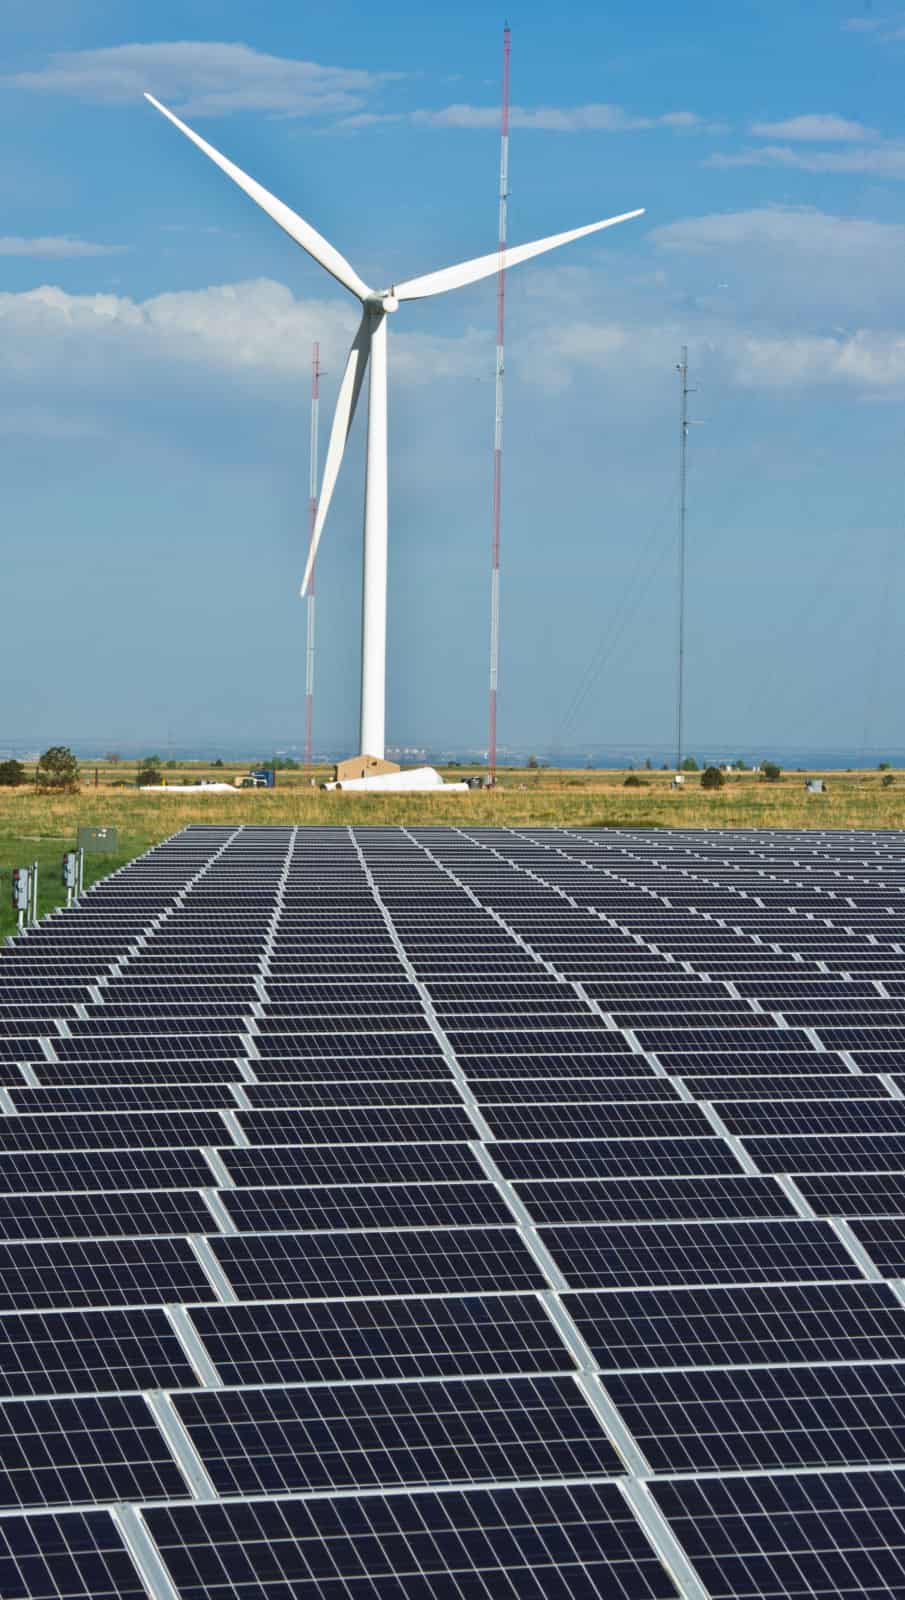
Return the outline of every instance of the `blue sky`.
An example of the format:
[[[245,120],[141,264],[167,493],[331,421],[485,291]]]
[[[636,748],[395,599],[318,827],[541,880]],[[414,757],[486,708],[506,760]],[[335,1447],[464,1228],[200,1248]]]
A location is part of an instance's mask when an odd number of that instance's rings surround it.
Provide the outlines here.
[[[679,348],[688,344],[696,426],[690,436],[687,727],[690,746],[902,748],[899,628],[905,591],[905,112],[905,12],[851,3],[614,4],[513,8],[510,238],[513,244],[642,205],[646,217],[510,273],[508,284],[500,743],[521,747],[668,747],[673,727]],[[369,282],[392,282],[494,248],[502,17],[472,3],[449,7],[190,3],[6,0],[0,184],[0,456],[8,601],[3,643],[2,743],[286,743],[303,738],[304,610],[296,595],[307,539],[308,372],[313,338],[323,349],[323,438],[356,314],[353,301],[140,99],[147,87],[333,240]],[[492,280],[436,302],[407,306],[391,322],[391,569],[388,736],[392,743],[479,745],[485,740],[495,302]],[[356,746],[363,418],[358,419],[318,563],[317,745],[348,751]]]

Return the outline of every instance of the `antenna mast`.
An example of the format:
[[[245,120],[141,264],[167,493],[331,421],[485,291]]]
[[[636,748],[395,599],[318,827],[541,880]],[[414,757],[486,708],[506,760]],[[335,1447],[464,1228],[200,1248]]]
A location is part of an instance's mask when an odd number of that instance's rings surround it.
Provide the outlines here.
[[[313,765],[313,718],[315,639],[315,570],[312,566],[306,604],[307,619],[306,663],[305,760],[305,768],[310,771]],[[319,355],[319,342],[313,344],[310,431],[309,524],[309,553],[313,539],[318,503],[318,443],[320,366]]]
[[[497,313],[492,546],[488,764],[491,783],[496,781],[497,753],[497,696],[499,653],[499,602],[504,359],[505,293],[504,253],[507,237],[509,130],[510,112],[510,49],[511,31],[507,22],[503,31],[503,52],[498,244],[500,259],[497,281]]]
[[[676,771],[680,771],[683,755],[685,620],[687,483],[688,395],[695,392],[688,387],[688,358],[687,346],[682,346],[681,361],[677,365],[681,387],[680,436],[680,492],[678,570],[678,643],[676,729]]]

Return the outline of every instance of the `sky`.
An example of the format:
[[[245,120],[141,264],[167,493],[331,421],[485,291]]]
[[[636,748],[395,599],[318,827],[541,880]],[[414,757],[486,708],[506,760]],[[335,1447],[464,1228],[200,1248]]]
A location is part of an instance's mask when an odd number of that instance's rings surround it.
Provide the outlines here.
[[[500,747],[547,751],[669,749],[676,689],[679,373],[683,345],[690,361],[685,746],[745,751],[830,748],[881,755],[904,747],[900,631],[905,589],[905,13],[866,0],[755,0],[541,5],[513,7],[509,239],[516,244],[642,206],[646,215],[508,273],[501,586]],[[305,608],[297,593],[306,552],[311,348],[321,344],[323,444],[356,316],[356,303],[141,98],[148,89],[335,243],[368,282],[385,285],[495,248],[502,16],[471,0],[449,7],[186,0],[5,0],[0,135],[0,453],[6,605],[0,657],[0,746],[223,748],[299,745],[304,737]],[[478,748],[486,745],[496,284],[402,307],[390,322],[390,571],[387,733],[391,745]],[[357,749],[364,416],[359,412],[318,558],[315,748],[345,754]]]

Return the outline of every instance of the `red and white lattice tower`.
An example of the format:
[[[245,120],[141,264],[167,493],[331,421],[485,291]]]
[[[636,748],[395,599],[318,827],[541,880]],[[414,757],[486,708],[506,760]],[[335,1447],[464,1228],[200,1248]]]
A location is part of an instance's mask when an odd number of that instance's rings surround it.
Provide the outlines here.
[[[307,624],[306,659],[305,767],[311,769],[313,763],[313,719],[315,640],[315,575],[313,565],[306,600]],[[318,440],[320,367],[319,356],[319,342],[313,344],[310,434],[309,525],[309,551],[314,532],[318,501]]]
[[[499,214],[499,240],[500,262],[497,283],[497,317],[492,544],[488,765],[492,783],[496,781],[497,749],[497,699],[499,652],[500,545],[501,515],[505,309],[505,276],[504,257],[507,235],[508,181],[510,102],[510,51],[511,31],[507,23],[503,32],[503,53]]]

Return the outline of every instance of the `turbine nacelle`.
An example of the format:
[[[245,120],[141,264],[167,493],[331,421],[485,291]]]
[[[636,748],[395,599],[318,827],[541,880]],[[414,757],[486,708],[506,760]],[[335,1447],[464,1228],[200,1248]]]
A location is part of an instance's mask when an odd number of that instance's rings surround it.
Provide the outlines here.
[[[364,309],[373,314],[394,312],[398,310],[400,302],[394,291],[390,290],[369,293],[363,301]]]

